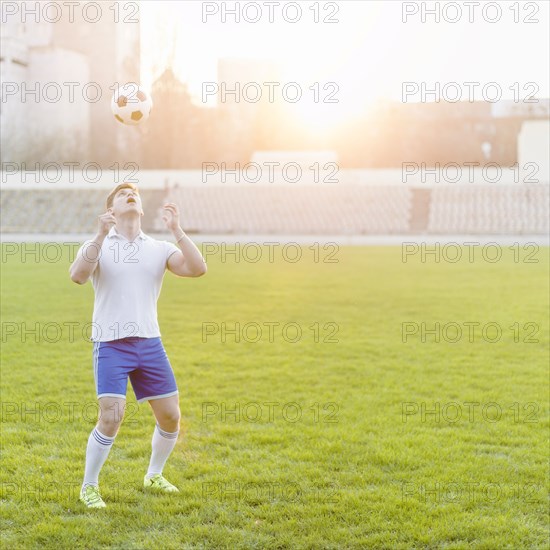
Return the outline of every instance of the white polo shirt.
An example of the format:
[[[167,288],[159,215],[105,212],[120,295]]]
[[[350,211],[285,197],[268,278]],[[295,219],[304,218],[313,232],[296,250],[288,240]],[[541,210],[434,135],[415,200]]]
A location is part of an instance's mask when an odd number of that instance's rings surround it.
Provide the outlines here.
[[[160,333],[157,316],[157,305],[168,258],[180,249],[174,244],[154,239],[141,232],[132,243],[112,227],[102,244],[99,260],[91,278],[95,294],[91,340],[95,342],[110,341],[132,336],[148,338],[159,337]],[[91,241],[86,241],[79,250],[78,254],[82,256],[84,251]]]

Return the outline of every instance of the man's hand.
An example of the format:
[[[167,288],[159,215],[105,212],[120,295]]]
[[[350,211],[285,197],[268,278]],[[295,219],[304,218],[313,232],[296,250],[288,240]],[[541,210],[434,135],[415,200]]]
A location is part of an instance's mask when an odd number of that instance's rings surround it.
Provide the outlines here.
[[[164,211],[163,214],[163,219],[167,227],[170,231],[175,232],[179,229],[180,225],[180,215],[178,206],[174,203],[166,203],[163,207]]]
[[[112,213],[112,209],[110,209],[104,214],[98,216],[98,233],[102,236],[106,236],[109,232],[112,226],[115,226],[116,220]]]

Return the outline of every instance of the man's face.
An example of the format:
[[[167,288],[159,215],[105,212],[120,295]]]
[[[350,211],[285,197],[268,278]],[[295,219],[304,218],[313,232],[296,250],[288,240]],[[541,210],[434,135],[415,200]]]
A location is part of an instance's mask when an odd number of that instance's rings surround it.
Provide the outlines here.
[[[112,209],[113,215],[116,217],[131,214],[143,215],[141,199],[138,192],[130,188],[124,188],[119,190],[113,198]]]

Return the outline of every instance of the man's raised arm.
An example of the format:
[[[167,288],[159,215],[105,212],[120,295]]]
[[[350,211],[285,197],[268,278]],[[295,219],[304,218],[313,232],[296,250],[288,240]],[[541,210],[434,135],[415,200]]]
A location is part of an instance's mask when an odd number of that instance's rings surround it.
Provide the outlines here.
[[[69,269],[71,280],[78,284],[83,284],[87,282],[97,266],[99,260],[102,244],[110,229],[116,221],[110,208],[106,213],[98,216],[98,232],[94,237],[81,251],[77,256]]]

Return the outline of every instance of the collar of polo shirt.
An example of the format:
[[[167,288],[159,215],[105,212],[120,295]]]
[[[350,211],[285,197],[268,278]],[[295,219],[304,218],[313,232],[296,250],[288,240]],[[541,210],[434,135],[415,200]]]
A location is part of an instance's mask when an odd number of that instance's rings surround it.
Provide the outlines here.
[[[113,226],[110,230],[108,234],[108,238],[115,238],[113,237],[122,238],[126,238],[117,231],[115,226]],[[137,236],[143,240],[144,240],[148,238],[143,232],[141,229],[139,235]]]

